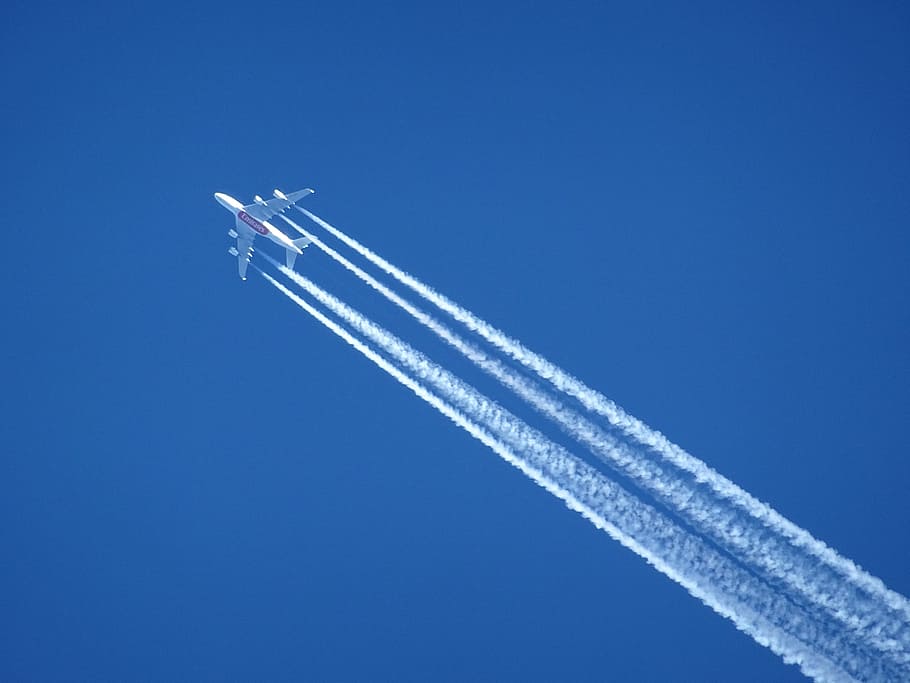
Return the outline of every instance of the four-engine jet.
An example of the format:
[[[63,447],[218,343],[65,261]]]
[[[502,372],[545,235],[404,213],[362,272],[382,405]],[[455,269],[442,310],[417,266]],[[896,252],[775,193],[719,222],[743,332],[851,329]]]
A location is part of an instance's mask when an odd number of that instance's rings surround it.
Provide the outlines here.
[[[305,189],[265,201],[258,195],[254,197],[254,204],[243,205],[234,198],[222,193],[215,193],[214,197],[223,206],[234,214],[236,226],[227,233],[237,240],[236,247],[232,247],[228,252],[238,258],[238,271],[241,279],[246,279],[247,266],[251,258],[253,242],[257,234],[267,237],[286,249],[286,263],[288,268],[293,268],[296,257],[310,242],[307,238],[291,239],[270,223],[268,219],[281,212],[304,197],[315,192],[311,189]]]

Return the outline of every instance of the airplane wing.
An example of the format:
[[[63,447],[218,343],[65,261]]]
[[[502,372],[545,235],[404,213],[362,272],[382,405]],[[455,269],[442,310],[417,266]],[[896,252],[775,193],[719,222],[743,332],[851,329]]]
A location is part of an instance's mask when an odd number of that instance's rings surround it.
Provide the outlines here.
[[[285,196],[287,199],[286,204],[288,205],[284,208],[293,204],[294,204],[303,198],[309,195],[314,193],[314,189],[307,188],[302,190],[294,192],[289,193]]]
[[[264,221],[269,219],[284,210],[304,197],[315,192],[308,188],[303,190],[290,193],[283,198],[276,197],[262,203],[255,203],[242,207],[246,213],[260,221]]]
[[[239,275],[241,279],[245,280],[247,268],[251,258],[251,249],[254,238],[250,235],[239,234],[237,238],[237,247],[238,269]]]

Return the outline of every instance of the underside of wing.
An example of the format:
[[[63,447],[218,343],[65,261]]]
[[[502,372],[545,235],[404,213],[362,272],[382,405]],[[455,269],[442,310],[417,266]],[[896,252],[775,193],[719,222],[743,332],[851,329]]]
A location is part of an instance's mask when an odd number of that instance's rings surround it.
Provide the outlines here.
[[[248,235],[240,234],[237,238],[237,248],[238,272],[241,279],[246,280],[247,267],[251,259],[252,251],[253,237]]]
[[[256,203],[244,206],[243,209],[246,213],[261,222],[269,219],[282,211],[288,207],[289,203],[280,199],[276,198],[261,203]]]
[[[278,196],[270,200],[258,202],[242,207],[246,213],[260,221],[265,221],[280,213],[303,198],[314,193],[314,190],[308,188],[284,195]]]
[[[287,206],[294,204],[303,198],[309,195],[314,193],[314,189],[307,188],[305,189],[289,193],[285,196],[287,199]]]

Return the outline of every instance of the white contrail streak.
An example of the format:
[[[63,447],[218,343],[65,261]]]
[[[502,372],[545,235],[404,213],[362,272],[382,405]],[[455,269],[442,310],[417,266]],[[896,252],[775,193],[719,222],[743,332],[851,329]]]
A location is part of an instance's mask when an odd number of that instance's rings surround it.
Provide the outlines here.
[[[513,433],[518,425],[502,423],[491,406],[474,398],[467,399],[470,416],[430,391],[420,382],[401,371],[368,346],[268,275],[262,272],[264,278],[321,323],[453,422],[620,543],[631,550],[757,641],[782,657],[786,662],[798,664],[805,674],[819,680],[842,681],[875,678],[881,673],[874,660],[852,661],[849,649],[760,581],[731,563],[698,539],[678,527],[582,461],[557,449],[538,448],[529,443],[520,453],[507,442],[523,438]],[[445,373],[431,362],[420,360],[422,374],[437,375],[443,392],[457,397],[457,388],[445,389]],[[488,420],[499,438],[477,423]]]
[[[669,506],[686,520],[731,551],[739,558],[784,583],[806,599],[820,606],[875,648],[901,662],[910,660],[900,641],[907,636],[907,624],[887,611],[886,606],[864,594],[846,590],[841,576],[775,535],[769,535],[766,528],[756,519],[735,513],[726,502],[717,500],[697,482],[684,479],[634,450],[546,393],[536,385],[466,341],[434,318],[404,299],[290,219],[282,215],[282,219],[360,279],[410,315],[542,413],[554,420],[571,436],[587,446],[593,453]],[[294,278],[294,274],[282,267],[286,276]]]
[[[421,381],[428,383],[474,419],[488,425],[498,437],[513,449],[534,462],[570,462],[572,470],[596,471],[453,375],[434,363],[386,330],[373,323],[305,278],[283,268],[304,289],[401,363]],[[783,630],[809,645],[810,649],[836,662],[847,671],[862,678],[877,677],[880,672],[885,672],[885,678],[900,670],[893,662],[882,661],[879,653],[872,653],[854,643],[841,627],[830,624],[824,619],[813,620],[811,616],[753,576],[698,540],[697,555],[688,555],[678,546],[664,548],[680,562],[697,562],[703,583],[717,587],[765,616]],[[629,516],[623,528],[644,545],[664,537],[677,527],[610,481],[610,489],[615,489],[645,512]],[[574,492],[576,483],[571,480],[562,484]],[[768,634],[756,633],[758,642]],[[615,522],[615,518],[607,514],[607,519]],[[281,266],[266,256],[276,267]],[[588,485],[581,481],[582,489]]]
[[[648,447],[675,466],[693,475],[698,482],[703,482],[721,497],[729,501],[793,544],[836,571],[858,588],[875,597],[897,613],[904,624],[910,622],[910,601],[819,540],[763,502],[759,500],[666,438],[663,434],[630,415],[612,401],[554,364],[409,274],[396,267],[335,227],[310,212],[295,205],[298,210],[372,263],[482,337],[494,346],[550,383],[559,390],[576,399],[587,409],[602,416],[628,436]],[[906,650],[908,641],[905,636],[902,640]]]

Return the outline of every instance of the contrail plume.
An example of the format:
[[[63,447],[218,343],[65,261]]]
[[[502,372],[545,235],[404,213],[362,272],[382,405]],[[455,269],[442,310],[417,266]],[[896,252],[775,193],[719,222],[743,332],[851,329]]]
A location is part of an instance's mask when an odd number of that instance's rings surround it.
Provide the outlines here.
[[[364,317],[302,276],[295,274],[294,280],[356,330],[378,345],[422,382],[429,384],[445,398],[476,421],[486,425],[496,437],[540,471],[569,472],[578,474],[556,480],[562,487],[572,492],[591,489],[595,482],[610,489],[612,497],[622,496],[623,507],[604,513],[606,518],[643,546],[660,551],[663,558],[674,557],[676,571],[691,572],[703,586],[710,586],[734,597],[737,602],[748,607],[750,613],[759,613],[778,628],[806,644],[801,651],[804,657],[806,648],[835,662],[846,671],[861,678],[899,671],[893,664],[855,644],[843,630],[824,619],[817,619],[698,539],[680,528],[586,464],[468,385],[430,360],[384,329]],[[748,631],[757,641],[772,647],[781,647],[783,641],[776,640],[768,633]],[[724,614],[734,620],[741,629],[744,625],[745,613],[727,610]],[[662,545],[669,536],[679,543]],[[779,650],[774,650],[783,656],[795,656]]]
[[[776,535],[769,535],[766,529],[757,519],[738,513],[723,500],[717,500],[699,483],[680,476],[641,454],[540,389],[537,385],[459,336],[433,317],[404,299],[283,214],[282,219],[328,255],[394,304],[406,312],[482,369],[556,423],[598,457],[670,507],[677,514],[742,560],[787,586],[804,599],[819,606],[881,652],[903,663],[909,659],[905,648],[909,634],[907,624],[890,612],[887,607],[864,593],[849,589],[841,575]],[[285,275],[300,283],[296,274],[276,263]]]
[[[498,426],[494,418],[493,427],[479,425],[490,408],[481,403],[471,410],[459,409],[427,388],[424,384],[403,372],[366,344],[265,273],[261,273],[266,280],[321,323],[415,394],[534,481],[623,545],[634,552],[718,613],[734,622],[738,628],[791,663],[797,664],[805,674],[819,680],[841,681],[879,678],[894,673],[853,650],[770,589],[767,585],[735,565],[698,539],[675,525],[579,459],[555,450],[529,448],[520,451],[507,443],[509,427]],[[505,436],[495,436],[490,430],[506,429]],[[431,364],[422,366],[425,374],[436,370]]]
[[[714,493],[753,517],[768,528],[837,572],[856,587],[879,600],[897,613],[902,624],[910,623],[910,601],[815,537],[677,445],[669,441],[663,434],[630,415],[612,401],[573,376],[411,275],[393,265],[366,247],[314,214],[299,207],[294,207],[378,267],[506,354],[535,373],[560,391],[578,400],[586,409],[607,419],[609,423],[631,438],[652,450],[674,466],[693,475],[696,480],[708,486]],[[908,648],[907,639],[903,638],[904,648]]]

